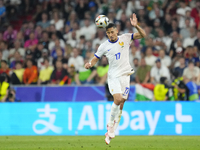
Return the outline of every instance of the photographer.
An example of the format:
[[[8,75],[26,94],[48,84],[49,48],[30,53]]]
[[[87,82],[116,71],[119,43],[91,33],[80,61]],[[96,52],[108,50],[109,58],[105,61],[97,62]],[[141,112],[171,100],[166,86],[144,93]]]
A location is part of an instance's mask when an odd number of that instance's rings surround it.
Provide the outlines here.
[[[20,102],[20,100],[16,99],[16,91],[14,89],[10,89],[9,91],[8,98],[7,97],[6,102]]]
[[[10,89],[9,83],[7,83],[7,81],[6,74],[4,73],[0,75],[0,102],[5,102],[8,96],[9,92],[9,87]]]

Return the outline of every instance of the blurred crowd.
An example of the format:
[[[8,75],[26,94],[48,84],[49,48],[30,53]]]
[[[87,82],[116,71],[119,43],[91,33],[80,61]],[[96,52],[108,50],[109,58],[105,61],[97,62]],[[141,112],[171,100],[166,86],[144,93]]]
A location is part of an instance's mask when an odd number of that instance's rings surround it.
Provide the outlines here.
[[[6,74],[8,82],[13,85],[26,84],[26,85],[35,84],[39,85],[44,84],[52,84],[56,85],[73,84],[79,85],[86,84],[104,84],[107,82],[108,62],[106,58],[102,57],[97,65],[89,70],[84,69],[84,63],[89,61],[97,50],[100,44],[107,40],[105,30],[96,28],[94,21],[98,15],[103,14],[107,16],[111,22],[116,24],[119,34],[137,32],[135,28],[131,26],[129,18],[131,17],[132,13],[136,13],[139,25],[145,30],[147,37],[140,40],[134,40],[130,46],[130,63],[136,73],[131,76],[131,84],[140,83],[145,84],[149,83],[154,85],[166,83],[179,91],[177,93],[183,93],[180,83],[183,84],[185,89],[188,90],[187,83],[191,82],[196,85],[200,83],[200,62],[199,58],[200,46],[200,0],[92,0],[27,0],[0,0],[0,74]],[[161,76],[166,78],[161,81]]]

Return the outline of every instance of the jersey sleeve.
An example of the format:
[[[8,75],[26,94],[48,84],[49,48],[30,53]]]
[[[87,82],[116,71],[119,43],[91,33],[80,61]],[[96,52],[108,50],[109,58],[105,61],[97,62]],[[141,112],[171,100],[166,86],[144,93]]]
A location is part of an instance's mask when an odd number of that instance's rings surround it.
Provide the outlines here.
[[[97,51],[94,55],[99,59],[105,54],[105,49],[103,45],[100,45]]]
[[[133,40],[134,33],[127,33],[123,34],[123,36],[124,40],[125,38],[125,41],[130,42]]]

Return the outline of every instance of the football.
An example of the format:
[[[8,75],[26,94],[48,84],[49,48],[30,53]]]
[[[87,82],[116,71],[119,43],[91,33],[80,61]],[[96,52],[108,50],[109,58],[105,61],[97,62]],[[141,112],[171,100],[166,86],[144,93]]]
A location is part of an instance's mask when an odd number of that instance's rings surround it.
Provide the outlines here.
[[[100,15],[95,19],[95,23],[98,28],[106,28],[109,23],[109,19],[104,15]]]

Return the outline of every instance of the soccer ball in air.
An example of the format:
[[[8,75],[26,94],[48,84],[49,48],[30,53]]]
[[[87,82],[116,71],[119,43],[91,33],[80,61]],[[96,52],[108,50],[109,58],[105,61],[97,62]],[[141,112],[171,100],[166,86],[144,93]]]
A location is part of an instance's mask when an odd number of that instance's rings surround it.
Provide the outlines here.
[[[107,27],[109,23],[109,19],[104,15],[100,15],[95,19],[95,23],[98,28],[106,28]]]

